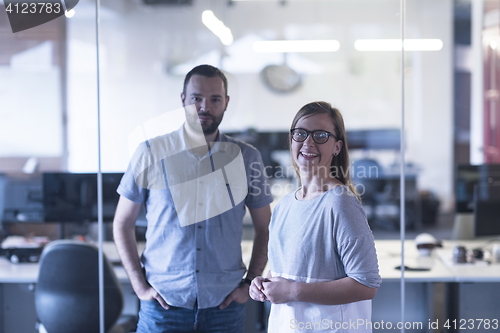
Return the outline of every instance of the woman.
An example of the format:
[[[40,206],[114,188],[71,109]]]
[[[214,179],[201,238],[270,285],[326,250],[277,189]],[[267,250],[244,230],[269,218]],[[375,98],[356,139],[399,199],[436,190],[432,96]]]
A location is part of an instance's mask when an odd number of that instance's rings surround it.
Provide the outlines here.
[[[371,332],[371,301],[381,283],[373,237],[357,193],[350,180],[349,161],[344,123],[339,111],[326,102],[313,102],[302,107],[293,120],[290,132],[290,148],[294,167],[300,179],[301,187],[295,192],[286,195],[274,210],[269,228],[269,262],[271,269],[269,278],[257,277],[252,282],[249,295],[255,300],[272,302],[268,332],[273,333],[306,331],[311,332]]]

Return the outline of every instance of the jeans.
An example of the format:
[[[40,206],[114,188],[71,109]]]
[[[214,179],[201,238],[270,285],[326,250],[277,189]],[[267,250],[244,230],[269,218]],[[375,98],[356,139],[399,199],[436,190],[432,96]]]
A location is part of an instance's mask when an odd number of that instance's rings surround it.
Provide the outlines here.
[[[139,316],[139,320],[136,333],[165,333],[169,332],[190,333],[239,333],[243,332],[244,316],[244,312],[245,304],[238,303],[233,301],[227,308],[221,310],[217,307],[202,309],[195,308],[190,309],[175,307],[166,310],[155,300],[145,301],[141,301]]]

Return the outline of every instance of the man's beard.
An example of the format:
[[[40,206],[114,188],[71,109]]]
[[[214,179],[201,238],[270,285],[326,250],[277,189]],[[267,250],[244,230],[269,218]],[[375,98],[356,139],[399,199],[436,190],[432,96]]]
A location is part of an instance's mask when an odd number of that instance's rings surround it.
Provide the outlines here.
[[[218,118],[209,114],[204,113],[200,113],[195,116],[189,117],[187,119],[189,124],[191,128],[198,132],[199,132],[199,127],[197,126],[197,122],[201,122],[201,127],[204,135],[209,135],[215,133],[223,118],[223,114]],[[204,123],[199,120],[199,116],[211,117],[212,122],[209,124]]]

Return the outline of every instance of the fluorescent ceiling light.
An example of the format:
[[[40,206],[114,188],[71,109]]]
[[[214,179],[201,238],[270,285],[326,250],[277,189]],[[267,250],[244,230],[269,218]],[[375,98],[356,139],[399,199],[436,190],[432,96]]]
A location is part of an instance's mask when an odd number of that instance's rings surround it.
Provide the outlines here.
[[[245,2],[259,1],[264,2],[262,1],[271,2],[282,2],[285,0],[230,0],[233,2]],[[311,2],[315,0],[287,0],[285,1],[289,1],[300,2],[298,1],[307,2]],[[330,0],[333,1],[335,0]]]
[[[354,46],[356,50],[361,51],[402,51],[402,46],[401,39],[361,39],[355,41]],[[443,46],[443,42],[439,39],[404,39],[404,47],[405,51],[437,51],[441,50]]]
[[[276,41],[258,41],[253,44],[253,52],[279,52],[283,53],[296,52],[334,52],[339,50],[340,44],[337,40],[280,40]]]
[[[74,17],[75,13],[75,10],[74,9],[70,9],[70,10],[65,12],[65,16],[68,18],[70,18]]]
[[[233,41],[233,37],[230,29],[224,25],[224,23],[217,18],[212,11],[207,10],[202,13],[202,21],[208,29],[212,31],[221,41],[225,45],[231,45]]]

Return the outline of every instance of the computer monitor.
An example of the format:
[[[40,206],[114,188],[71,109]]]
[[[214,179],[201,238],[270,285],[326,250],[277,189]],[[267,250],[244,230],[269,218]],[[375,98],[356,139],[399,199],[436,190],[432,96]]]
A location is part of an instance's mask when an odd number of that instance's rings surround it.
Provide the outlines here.
[[[43,173],[43,203],[45,216],[44,221],[49,222],[92,222],[98,220],[97,201],[97,173]],[[103,173],[102,178],[103,210],[103,221],[108,222],[112,222],[119,197],[116,190],[124,173]]]
[[[483,236],[500,236],[500,182],[493,185],[477,185],[474,190],[474,233],[476,237]]]
[[[458,165],[456,170],[455,187],[455,199],[456,213],[473,213],[474,209],[474,188],[478,185],[488,185],[500,181],[500,164],[485,164],[483,165]]]
[[[43,222],[43,203],[42,178],[38,175],[15,174],[5,175],[4,181],[3,212],[2,222],[10,223],[25,222],[29,222],[34,223]]]
[[[371,130],[351,130],[346,133],[348,145],[349,149],[382,150],[400,150],[400,129],[373,129]]]

